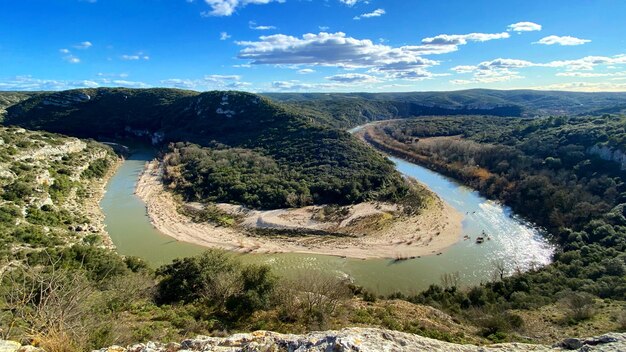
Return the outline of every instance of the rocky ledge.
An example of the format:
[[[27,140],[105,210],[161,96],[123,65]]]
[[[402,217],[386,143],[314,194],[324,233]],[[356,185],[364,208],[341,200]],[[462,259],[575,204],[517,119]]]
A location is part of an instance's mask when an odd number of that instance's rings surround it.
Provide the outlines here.
[[[194,339],[188,339],[179,344],[175,343],[163,344],[151,342],[125,347],[115,346],[99,350],[99,352],[160,352],[193,351],[264,351],[291,351],[295,352],[314,351],[336,352],[349,351],[437,351],[480,352],[495,351],[565,351],[569,350],[588,351],[626,351],[626,333],[613,333],[597,337],[582,339],[566,339],[552,346],[515,343],[510,343],[485,346],[465,345],[455,344],[406,333],[373,328],[347,328],[339,331],[314,332],[303,335],[282,334],[264,331],[242,334],[236,334],[226,338],[200,336]]]
[[[232,352],[236,351],[249,352],[274,352],[285,351],[294,352],[317,351],[321,352],[374,351],[438,351],[442,352],[537,351],[604,351],[609,352],[626,351],[626,333],[611,333],[596,337],[580,339],[568,338],[552,346],[517,343],[508,343],[483,346],[455,344],[407,333],[373,328],[348,328],[338,331],[313,332],[304,335],[282,334],[266,331],[257,331],[252,333],[236,334],[229,337],[214,337],[200,336],[177,343],[166,344],[154,342],[141,343],[125,347],[113,346],[94,351],[95,352],[176,352],[209,351]],[[43,352],[43,350],[29,346],[22,346],[16,342],[0,340],[0,352]]]

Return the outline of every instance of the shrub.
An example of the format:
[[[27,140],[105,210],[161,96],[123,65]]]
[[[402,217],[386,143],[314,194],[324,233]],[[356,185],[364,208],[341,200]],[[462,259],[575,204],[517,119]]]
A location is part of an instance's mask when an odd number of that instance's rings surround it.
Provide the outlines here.
[[[101,178],[105,176],[110,166],[110,162],[104,158],[102,159],[98,159],[92,162],[87,169],[85,169],[81,175],[81,177],[90,179],[93,178]]]
[[[199,256],[175,260],[172,264],[163,266],[157,270],[157,274],[160,278],[158,285],[158,303],[186,302],[184,303],[198,302],[218,314],[249,313],[267,306],[270,295],[274,287],[274,278],[268,266],[258,266],[244,265],[223,251],[211,249],[206,251]]]
[[[563,298],[560,301],[566,310],[566,318],[568,323],[575,323],[592,318],[595,313],[595,298],[593,295],[583,292],[569,292],[564,294]]]
[[[308,271],[300,274],[294,279],[288,279],[284,280],[276,291],[275,298],[275,302],[279,309],[279,318],[283,321],[301,321],[311,327],[318,328],[323,328],[329,317],[333,315],[341,304],[352,296],[352,292],[346,280],[329,274],[317,271]]]

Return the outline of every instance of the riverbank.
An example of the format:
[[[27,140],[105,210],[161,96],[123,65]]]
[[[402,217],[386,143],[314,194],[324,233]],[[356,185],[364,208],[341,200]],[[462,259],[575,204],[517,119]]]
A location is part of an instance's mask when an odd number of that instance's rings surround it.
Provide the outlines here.
[[[87,218],[91,220],[93,226],[98,229],[98,233],[104,246],[115,251],[115,246],[105,226],[105,214],[100,204],[105,195],[108,183],[122,165],[125,160],[121,157],[117,157],[115,158],[110,158],[111,164],[105,175],[101,178],[94,179],[89,186],[90,195],[84,198],[83,197],[81,206],[84,211]]]
[[[310,220],[320,211],[319,207],[308,207],[297,209],[284,209],[265,212],[255,211],[247,212],[239,225],[232,227],[215,226],[208,223],[197,223],[178,211],[180,204],[171,193],[164,189],[161,179],[161,170],[158,161],[148,163],[137,184],[136,195],[146,203],[148,215],[153,226],[163,233],[178,240],[212,248],[218,248],[241,253],[297,253],[320,254],[362,259],[381,258],[404,259],[428,255],[437,254],[460,240],[463,215],[434,195],[426,208],[418,215],[406,216],[385,222],[384,227],[364,229],[363,225],[373,218],[385,218],[385,214],[394,213],[393,205],[381,203],[363,203],[350,208],[346,219],[353,219],[342,224],[330,223],[323,224],[318,228],[303,224],[321,225]],[[300,235],[288,234],[280,234],[262,235],[273,230],[302,230]],[[269,230],[259,233],[258,229]],[[324,231],[331,227],[333,231]]]

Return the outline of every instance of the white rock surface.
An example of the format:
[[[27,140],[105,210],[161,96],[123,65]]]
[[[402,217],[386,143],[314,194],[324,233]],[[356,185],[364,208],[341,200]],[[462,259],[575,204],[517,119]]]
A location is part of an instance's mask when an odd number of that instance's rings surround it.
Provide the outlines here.
[[[614,333],[586,339],[566,339],[554,346],[513,343],[499,344],[487,346],[463,345],[450,343],[401,332],[372,328],[348,328],[338,331],[314,332],[304,335],[281,334],[265,331],[242,334],[236,334],[225,338],[201,336],[178,343],[163,344],[152,342],[125,347],[115,346],[98,350],[98,352],[149,352],[204,351],[284,351],[295,352],[316,351],[323,352],[372,351],[420,351],[449,352],[532,351],[565,351],[569,350],[586,351],[626,351],[626,334]]]

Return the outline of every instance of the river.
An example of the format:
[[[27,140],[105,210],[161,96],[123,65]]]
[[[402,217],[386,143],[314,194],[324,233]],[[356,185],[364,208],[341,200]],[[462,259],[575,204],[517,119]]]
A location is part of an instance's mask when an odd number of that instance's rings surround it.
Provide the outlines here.
[[[486,199],[474,191],[446,177],[422,167],[396,158],[390,157],[400,172],[416,179],[428,187],[464,215],[462,236],[469,235],[473,240],[460,238],[459,242],[443,251],[441,255],[434,255],[398,262],[388,259],[374,259],[362,260],[330,256],[286,253],[282,254],[252,254],[238,255],[244,262],[269,264],[277,274],[286,276],[303,275],[307,269],[318,269],[349,277],[357,284],[381,294],[387,294],[398,291],[410,293],[424,289],[433,283],[439,283],[442,274],[458,272],[463,285],[477,284],[491,279],[497,266],[501,263],[509,270],[526,270],[536,265],[547,265],[555,248],[542,235],[541,231],[515,216],[509,208]],[[105,225],[120,254],[139,256],[155,266],[171,262],[175,258],[199,254],[204,248],[195,245],[178,241],[161,233],[152,226],[146,213],[145,204],[134,195],[135,185],[146,161],[151,160],[154,154],[150,149],[136,149],[122,165],[109,182],[101,206],[105,214]],[[484,230],[490,239],[479,245],[474,240]]]

